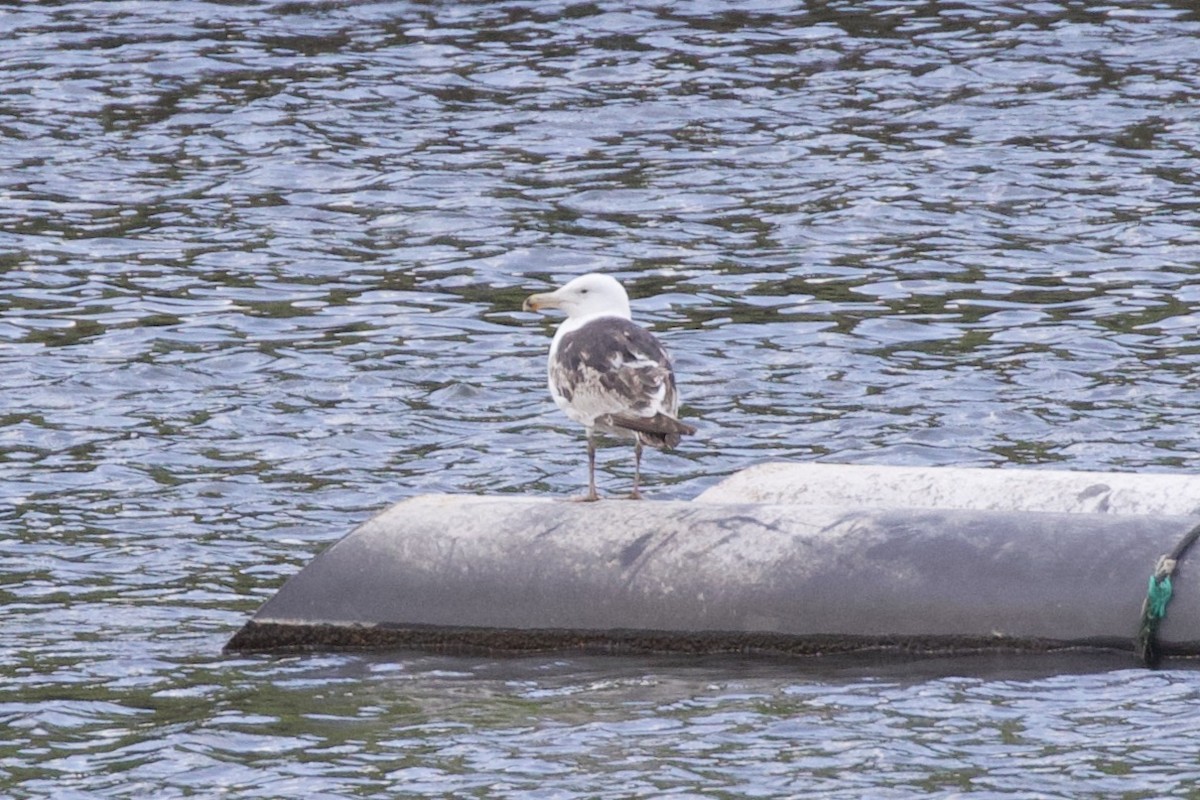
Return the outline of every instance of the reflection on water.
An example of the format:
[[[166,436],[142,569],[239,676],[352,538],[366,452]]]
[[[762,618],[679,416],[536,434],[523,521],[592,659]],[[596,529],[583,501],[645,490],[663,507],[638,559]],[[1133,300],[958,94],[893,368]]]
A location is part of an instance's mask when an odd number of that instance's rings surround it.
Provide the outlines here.
[[[653,495],[689,498],[735,469],[770,458],[956,465],[1052,464],[1083,469],[1190,469],[1196,462],[1200,209],[1193,190],[1198,133],[1197,12],[1189,5],[816,4],[794,11],[740,4],[211,4],[23,4],[4,11],[0,85],[0,591],[7,617],[0,635],[0,717],[16,735],[0,749],[0,783],[21,797],[62,792],[166,796],[223,786],[236,795],[528,792],[592,796],[606,777],[637,795],[674,791],[862,796],[896,787],[1099,795],[1120,790],[1163,795],[1193,779],[1181,757],[1193,675],[880,680],[865,674],[740,673],[681,664],[531,661],[499,679],[485,662],[347,656],[226,660],[219,646],[311,554],[387,503],[422,492],[573,494],[586,478],[579,433],[554,410],[544,390],[544,357],[554,322],[519,312],[523,296],[590,269],[615,273],[673,354],[694,439],[644,465]],[[626,486],[629,458],[606,451],[601,485]],[[1153,740],[1146,730],[1169,722],[1175,738]]]

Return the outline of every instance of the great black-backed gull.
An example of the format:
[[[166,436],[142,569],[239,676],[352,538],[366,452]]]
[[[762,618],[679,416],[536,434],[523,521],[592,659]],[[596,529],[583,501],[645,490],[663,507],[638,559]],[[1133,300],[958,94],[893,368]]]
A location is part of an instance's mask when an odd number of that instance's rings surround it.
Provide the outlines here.
[[[592,273],[574,279],[555,291],[530,296],[523,302],[524,311],[561,310],[567,315],[552,340],[548,362],[548,385],[553,400],[568,417],[586,427],[589,477],[587,500],[598,500],[595,485],[595,436],[599,433],[635,441],[635,471],[632,497],[639,498],[640,464],[643,444],[662,449],[677,446],[681,436],[693,434],[697,429],[676,419],[678,398],[674,376],[667,354],[654,335],[632,323],[628,297],[620,283],[610,276]]]

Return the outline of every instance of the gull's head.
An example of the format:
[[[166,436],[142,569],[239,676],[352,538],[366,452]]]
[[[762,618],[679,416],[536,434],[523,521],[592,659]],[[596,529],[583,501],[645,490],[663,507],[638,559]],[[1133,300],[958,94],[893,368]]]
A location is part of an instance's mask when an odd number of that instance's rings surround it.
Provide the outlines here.
[[[570,319],[601,315],[613,315],[627,319],[631,318],[628,296],[620,283],[610,276],[596,273],[591,273],[576,278],[552,292],[531,295],[523,302],[523,311],[541,311],[545,309],[560,309]]]

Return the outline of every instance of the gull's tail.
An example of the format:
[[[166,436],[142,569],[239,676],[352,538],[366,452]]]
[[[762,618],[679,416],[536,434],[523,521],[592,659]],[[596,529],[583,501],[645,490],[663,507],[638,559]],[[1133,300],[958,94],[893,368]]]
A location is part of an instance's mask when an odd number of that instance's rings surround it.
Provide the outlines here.
[[[657,448],[672,448],[678,445],[682,436],[695,434],[698,429],[660,412],[651,417],[645,417],[623,414],[606,415],[609,426],[621,428],[635,432],[642,443]]]

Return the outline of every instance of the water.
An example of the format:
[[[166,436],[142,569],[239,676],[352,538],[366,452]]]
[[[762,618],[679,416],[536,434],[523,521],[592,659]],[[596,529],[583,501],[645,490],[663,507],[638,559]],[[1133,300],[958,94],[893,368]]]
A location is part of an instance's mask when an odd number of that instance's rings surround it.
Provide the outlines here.
[[[765,3],[72,3],[8,4],[0,16],[0,632],[0,795],[8,797],[587,797],[1000,796],[1013,797],[1188,796],[1194,786],[1200,680],[1192,670],[1138,671],[1126,663],[997,665],[972,661],[912,666],[561,657],[455,658],[414,653],[225,657],[220,646],[312,554],[388,503],[423,492],[577,494],[586,479],[581,438],[547,400],[542,363],[554,321],[520,313],[520,299],[590,269],[613,272],[631,289],[635,314],[673,350],[687,417],[702,432],[674,453],[647,455],[648,494],[687,499],[736,469],[769,459],[1161,471],[1194,469],[1200,445],[1200,325],[1199,16],[1190,3],[813,3],[795,10]],[[625,449],[603,451],[601,491],[624,492],[633,466]]]

